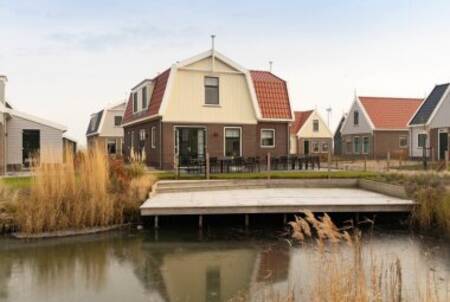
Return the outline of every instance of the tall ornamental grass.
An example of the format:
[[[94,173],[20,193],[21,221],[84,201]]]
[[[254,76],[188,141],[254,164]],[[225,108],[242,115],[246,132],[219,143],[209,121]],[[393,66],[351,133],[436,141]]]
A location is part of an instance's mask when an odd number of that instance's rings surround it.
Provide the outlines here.
[[[140,204],[146,197],[154,180],[152,176],[131,177],[121,161],[116,160],[110,164],[110,159],[99,147],[91,151],[82,153],[75,156],[71,153],[66,154],[66,162],[62,164],[41,164],[32,170],[33,176],[29,194],[24,194],[17,203],[16,222],[21,232],[26,233],[34,233],[73,229],[79,229],[124,223],[127,214],[136,217],[136,213]],[[113,164],[115,169],[110,169]]]

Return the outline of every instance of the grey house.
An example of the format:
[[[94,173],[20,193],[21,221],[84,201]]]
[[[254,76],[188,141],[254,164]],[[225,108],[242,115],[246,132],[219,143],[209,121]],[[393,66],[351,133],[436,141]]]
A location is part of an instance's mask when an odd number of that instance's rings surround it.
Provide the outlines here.
[[[450,114],[450,83],[446,83],[435,86],[409,122],[410,146],[410,157],[417,158],[423,157],[424,154],[435,159],[442,160],[445,158],[445,153],[449,152]]]

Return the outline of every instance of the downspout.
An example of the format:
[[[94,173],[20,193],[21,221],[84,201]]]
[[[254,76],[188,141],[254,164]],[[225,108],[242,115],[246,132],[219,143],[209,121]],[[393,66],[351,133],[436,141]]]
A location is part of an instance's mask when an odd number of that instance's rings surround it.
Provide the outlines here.
[[[159,133],[160,131],[159,138],[159,148],[160,166],[161,171],[163,168],[163,153],[162,136],[162,117],[159,121]]]

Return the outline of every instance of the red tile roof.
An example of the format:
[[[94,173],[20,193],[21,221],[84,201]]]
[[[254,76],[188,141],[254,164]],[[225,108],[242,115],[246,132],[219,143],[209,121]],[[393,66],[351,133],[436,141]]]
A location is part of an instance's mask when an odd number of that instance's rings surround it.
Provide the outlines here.
[[[167,83],[170,73],[170,69],[166,70],[151,80],[154,82],[154,88],[151,96],[149,105],[147,110],[134,114],[133,113],[132,95],[130,95],[126,109],[124,115],[123,123],[127,123],[142,118],[158,114],[161,103],[166,89]]]
[[[291,119],[291,110],[288,92],[286,82],[270,72],[264,71],[250,71],[251,77],[253,81],[260,110],[263,118],[272,119]]]
[[[310,110],[308,111],[295,111],[294,114],[295,120],[291,128],[291,134],[297,134],[298,132],[305,123],[313,111],[314,110]]]
[[[408,126],[408,122],[421,104],[424,99],[412,98],[397,98],[375,97],[365,97],[363,96],[359,98],[373,124],[376,129],[406,129]]]

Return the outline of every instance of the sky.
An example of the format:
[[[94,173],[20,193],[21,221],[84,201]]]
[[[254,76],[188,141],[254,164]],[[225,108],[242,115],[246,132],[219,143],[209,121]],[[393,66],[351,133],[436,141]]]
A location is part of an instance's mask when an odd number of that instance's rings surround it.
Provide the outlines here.
[[[91,113],[98,111],[107,105],[117,103],[126,98],[131,88],[143,79],[154,76],[174,63],[210,49],[210,34],[216,34],[216,50],[247,68],[267,70],[273,60],[273,72],[288,82],[292,107],[296,110],[318,109],[327,121],[326,108],[332,107],[330,127],[334,130],[342,114],[349,109],[355,95],[410,97],[425,97],[437,83],[450,82],[450,1],[413,1],[409,0],[379,1],[264,1],[172,1],[60,0],[0,0],[0,73],[8,76],[7,99],[16,109],[66,125],[69,130],[67,134],[79,140],[80,145],[85,144],[85,133]]]

